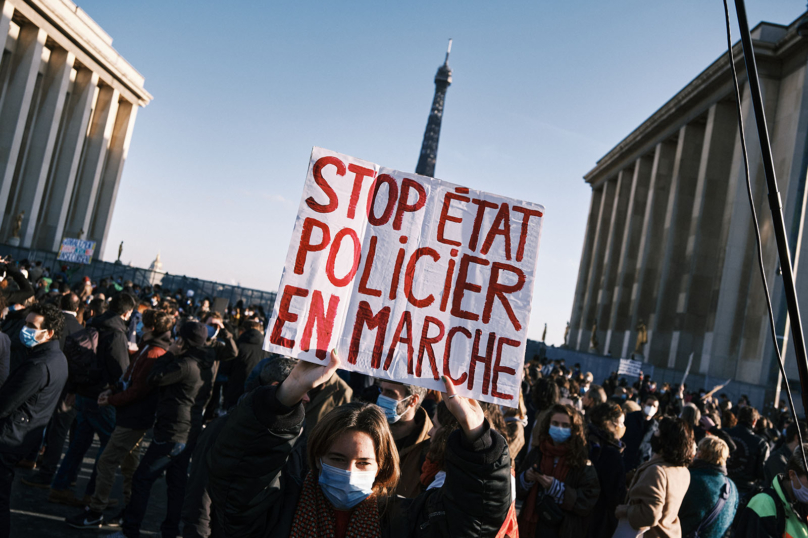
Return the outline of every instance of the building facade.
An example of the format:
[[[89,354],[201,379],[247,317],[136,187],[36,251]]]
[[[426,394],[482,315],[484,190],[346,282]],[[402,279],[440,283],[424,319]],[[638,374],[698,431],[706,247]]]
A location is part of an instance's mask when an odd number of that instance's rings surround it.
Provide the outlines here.
[[[0,206],[2,213],[0,224],[0,242],[26,247],[57,251],[64,236],[96,241],[96,258],[103,254],[123,168],[128,152],[138,108],[146,105],[153,98],[144,88],[144,78],[114,50],[111,38],[85,13],[69,0],[0,0],[0,36],[5,36],[0,61]]]
[[[591,350],[617,357],[636,356],[657,366],[684,369],[692,352],[694,372],[756,384],[773,384],[777,374],[749,204],[729,57],[724,54],[608,153],[584,177],[593,190],[570,323],[567,346],[582,351]],[[807,247],[802,240],[808,163],[808,41],[797,33],[797,21],[787,26],[762,22],[752,32],[775,163],[792,254],[796,262],[798,292],[803,313],[808,309],[808,271],[800,271],[799,261]],[[788,347],[787,317],[757,133],[740,43],[734,49],[739,79],[753,193],[760,222],[765,270],[772,296],[778,335],[786,345],[788,378],[797,378],[793,348]]]

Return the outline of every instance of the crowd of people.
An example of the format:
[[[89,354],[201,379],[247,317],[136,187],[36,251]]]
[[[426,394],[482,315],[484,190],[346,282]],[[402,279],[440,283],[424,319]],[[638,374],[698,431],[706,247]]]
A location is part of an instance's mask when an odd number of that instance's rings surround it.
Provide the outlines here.
[[[808,537],[808,474],[800,441],[808,432],[804,422],[793,422],[782,406],[762,417],[745,396],[733,404],[725,394],[660,383],[644,376],[627,380],[614,373],[600,384],[579,366],[535,356],[525,363],[518,406],[510,408],[461,397],[447,378],[442,392],[344,371],[335,351],[323,366],[263,352],[266,314],[261,307],[237,304],[223,312],[212,311],[212,299],[194,297],[193,290],[166,290],[113,279],[69,281],[67,273],[53,275],[40,265],[0,260],[0,538],[11,534],[10,500],[13,487],[39,488],[48,501],[76,507],[64,523],[78,529],[121,527],[112,536],[139,537],[155,481],[166,476],[165,514],[160,530],[163,537],[329,537],[340,538],[457,537],[528,538],[783,537]],[[75,489],[79,471],[96,438],[99,443],[90,477],[80,493]],[[121,500],[112,495],[119,472],[124,480]],[[20,468],[34,469],[15,486],[14,477]]]

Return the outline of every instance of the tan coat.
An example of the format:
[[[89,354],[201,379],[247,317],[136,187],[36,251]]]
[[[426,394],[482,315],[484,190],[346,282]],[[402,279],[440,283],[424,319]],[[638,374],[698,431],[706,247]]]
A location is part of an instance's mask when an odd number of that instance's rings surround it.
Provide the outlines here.
[[[333,409],[340,406],[351,402],[353,394],[352,389],[335,373],[328,382],[326,382],[314,396],[310,402],[305,408],[305,428],[306,432],[310,432],[317,422],[321,419]]]
[[[399,454],[400,462],[400,479],[394,494],[409,498],[416,497],[425,489],[420,480],[421,474],[421,468],[429,448],[429,437],[428,433],[432,428],[432,423],[427,412],[420,406],[416,414],[416,420],[419,430],[418,436],[414,444],[401,450]]]
[[[660,456],[656,455],[638,467],[628,491],[628,506],[627,513],[628,521],[634,529],[644,530],[643,538],[681,538],[682,534],[678,514],[681,504],[690,484],[690,472],[685,466],[674,466],[665,462]]]

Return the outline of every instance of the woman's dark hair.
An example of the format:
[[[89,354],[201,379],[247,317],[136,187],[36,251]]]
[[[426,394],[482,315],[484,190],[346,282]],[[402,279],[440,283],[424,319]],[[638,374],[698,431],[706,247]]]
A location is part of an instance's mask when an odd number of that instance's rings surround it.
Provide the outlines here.
[[[384,413],[378,406],[366,403],[353,402],[334,409],[327,414],[315,425],[308,438],[307,455],[309,467],[313,471],[317,469],[320,458],[326,454],[336,439],[343,434],[350,431],[357,431],[367,434],[373,441],[378,470],[373,487],[374,493],[379,496],[386,496],[394,490],[399,480],[399,456]]]
[[[606,435],[609,440],[615,443],[618,441],[616,433],[616,421],[625,414],[619,404],[613,401],[608,401],[597,405],[587,412],[587,416],[592,424],[599,429],[602,433]]]
[[[584,430],[583,420],[581,416],[575,409],[568,405],[555,404],[545,411],[541,417],[541,422],[537,425],[539,428],[539,447],[545,440],[553,442],[549,434],[549,429],[552,418],[555,414],[563,414],[569,417],[571,425],[571,433],[570,437],[566,442],[568,447],[567,460],[569,466],[575,468],[580,468],[586,466],[588,459],[588,450]]]
[[[692,403],[687,403],[683,408],[681,414],[681,418],[691,426],[691,428],[695,428],[699,424],[701,417],[701,413],[696,405]]]
[[[134,310],[137,304],[135,298],[127,292],[121,292],[110,300],[109,308],[115,315],[122,315],[129,311]]]
[[[657,454],[662,456],[663,460],[672,465],[679,466],[689,466],[693,459],[694,455],[694,437],[692,429],[686,421],[680,418],[676,418],[664,417],[659,423],[658,435],[654,435],[651,440],[652,449]]]
[[[532,401],[537,412],[540,412],[558,403],[560,396],[560,392],[559,387],[553,379],[545,378],[541,378],[535,384],[532,391]]]
[[[41,325],[41,329],[52,330],[54,334],[51,340],[58,340],[62,334],[64,323],[64,315],[59,308],[51,304],[36,303],[28,308],[27,313],[41,316],[45,319]]]

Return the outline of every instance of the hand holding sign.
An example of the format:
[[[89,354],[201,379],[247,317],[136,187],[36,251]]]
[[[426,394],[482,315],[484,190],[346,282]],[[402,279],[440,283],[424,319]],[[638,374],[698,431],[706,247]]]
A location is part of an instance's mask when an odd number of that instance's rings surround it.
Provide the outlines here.
[[[458,421],[467,439],[473,442],[482,435],[485,418],[484,413],[479,403],[473,399],[458,396],[454,387],[450,380],[444,376],[442,379],[445,386],[445,393],[444,400],[448,409]]]
[[[281,404],[290,407],[298,404],[309,391],[327,382],[341,365],[340,360],[334,349],[330,354],[330,360],[328,364],[324,365],[301,361],[297,363],[288,377],[281,384],[277,390],[276,397]]]

